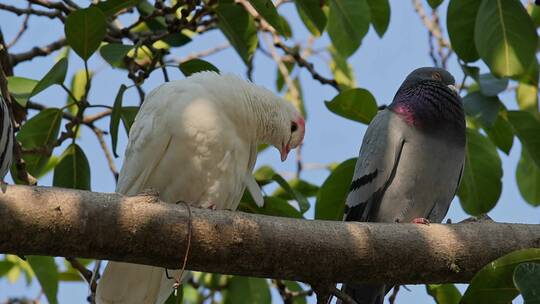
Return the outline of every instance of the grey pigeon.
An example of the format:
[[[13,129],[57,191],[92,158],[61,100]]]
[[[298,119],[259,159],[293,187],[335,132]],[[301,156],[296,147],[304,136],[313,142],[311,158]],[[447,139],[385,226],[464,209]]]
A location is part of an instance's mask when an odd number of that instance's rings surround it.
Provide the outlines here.
[[[465,119],[461,99],[454,87],[455,81],[453,76],[444,69],[426,67],[415,70],[405,79],[388,108],[381,111],[375,116],[368,128],[363,140],[346,204],[344,221],[374,222],[425,223],[442,221],[458,188],[463,170],[465,155]],[[343,284],[343,291],[360,304],[374,304],[383,303],[384,297],[391,287],[384,284]]]

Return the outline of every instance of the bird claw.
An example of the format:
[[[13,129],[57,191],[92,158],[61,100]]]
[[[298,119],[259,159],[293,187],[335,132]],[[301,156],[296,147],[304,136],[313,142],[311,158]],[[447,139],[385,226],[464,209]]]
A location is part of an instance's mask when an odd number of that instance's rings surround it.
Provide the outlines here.
[[[212,211],[217,210],[216,204],[211,204],[206,208],[212,210],[214,210]]]
[[[414,218],[411,222],[411,223],[418,224],[429,225],[431,223],[428,219],[424,218]]]

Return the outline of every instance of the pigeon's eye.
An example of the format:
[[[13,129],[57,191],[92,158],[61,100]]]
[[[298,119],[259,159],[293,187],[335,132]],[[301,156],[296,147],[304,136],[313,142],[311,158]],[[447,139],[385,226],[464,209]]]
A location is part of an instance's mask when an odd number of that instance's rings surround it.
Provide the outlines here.
[[[291,122],[291,133],[296,131],[298,128],[298,126],[296,122]]]
[[[442,81],[442,78],[440,74],[441,73],[435,72],[432,74],[432,78],[435,80]]]

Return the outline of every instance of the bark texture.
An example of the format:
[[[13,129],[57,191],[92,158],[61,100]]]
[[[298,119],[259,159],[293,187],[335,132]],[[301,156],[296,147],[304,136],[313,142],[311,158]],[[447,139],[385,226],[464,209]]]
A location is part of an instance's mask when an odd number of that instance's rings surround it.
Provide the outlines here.
[[[381,281],[399,284],[456,282],[468,282],[483,265],[507,253],[523,248],[540,247],[540,225],[512,224],[485,222],[440,225],[394,224],[375,224],[292,219],[225,211],[219,211],[191,208],[192,233],[191,246],[187,266],[191,270],[315,282],[327,281],[338,282],[366,281],[373,282]],[[187,242],[189,216],[185,205],[164,204],[151,194],[134,197],[46,187],[8,186],[6,192],[0,195],[0,252],[23,255],[65,256],[104,259],[178,268],[183,260]]]

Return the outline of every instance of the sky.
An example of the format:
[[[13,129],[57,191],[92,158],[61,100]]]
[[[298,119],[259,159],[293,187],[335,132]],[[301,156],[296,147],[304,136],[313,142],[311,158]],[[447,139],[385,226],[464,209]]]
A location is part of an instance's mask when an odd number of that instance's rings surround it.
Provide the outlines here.
[[[390,104],[395,92],[408,73],[419,67],[432,65],[428,52],[427,31],[416,14],[410,1],[392,0],[390,26],[381,40],[371,27],[360,48],[349,60],[354,69],[358,87],[369,89],[379,104]],[[300,76],[302,83],[304,100],[307,109],[306,134],[302,151],[303,163],[316,165],[343,161],[352,157],[356,157],[366,126],[337,116],[326,109],[323,101],[332,99],[337,93],[331,86],[318,84],[306,70],[301,70]],[[503,191],[497,205],[489,214],[495,221],[517,223],[540,223],[540,208],[534,208],[526,203],[519,194],[515,179],[515,170],[522,148],[516,138],[510,156],[500,153],[503,166]],[[95,74],[89,99],[91,103],[111,105],[120,84],[130,84],[124,72],[112,69],[96,52],[88,64]],[[115,183],[104,156],[93,133],[85,127],[78,142],[84,149],[91,165],[92,191],[114,192]],[[59,38],[63,33],[63,26],[59,21],[41,17],[31,17],[29,25],[30,29],[10,52],[25,51],[36,45],[45,45]],[[253,82],[275,91],[276,68],[275,63],[260,53],[255,56]],[[224,72],[233,73],[245,77],[245,67],[234,49],[230,48],[217,54],[205,58]],[[182,58],[194,52],[205,50],[227,41],[219,31],[213,31],[195,39],[193,42],[174,51],[173,55]],[[18,65],[15,70],[16,75],[40,80],[54,63],[54,56],[38,58]],[[0,280],[0,303],[8,298],[24,296],[35,298],[39,293],[39,286],[34,282],[29,288],[22,279],[10,285],[5,278]],[[258,156],[257,167],[268,164],[286,177],[291,177],[295,169],[295,157],[291,157],[284,163],[280,163],[278,150],[269,149]],[[87,287],[80,283],[60,283],[59,303],[86,303]],[[289,19],[295,38],[285,42],[290,45],[297,41],[305,43],[308,33],[298,17],[293,4],[284,4],[278,11]],[[424,285],[408,286],[410,292],[401,288],[396,303],[434,303],[426,293]],[[48,106],[64,106],[66,98],[64,91],[58,85],[42,92],[32,99]],[[6,38],[9,42],[19,29],[22,19],[12,14],[0,11],[0,26]],[[301,178],[320,185],[329,174],[326,169],[304,170]],[[446,217],[456,222],[467,218],[456,197]],[[309,59],[322,75],[332,76],[326,65],[326,56],[315,56]],[[69,62],[67,82],[75,72],[83,67],[82,60],[72,52]],[[162,73],[155,73],[143,84],[147,92],[163,82]],[[118,150],[121,156],[114,161],[120,169],[127,138],[121,128]],[[449,70],[458,80],[463,78],[455,56],[449,59]],[[514,93],[505,93],[500,96],[507,108],[516,109]],[[124,97],[124,105],[138,105],[138,98],[134,90],[129,90]],[[329,40],[326,34],[315,42],[315,49],[327,47]],[[172,79],[182,79],[184,75],[172,68],[168,70]],[[40,180],[40,185],[51,185],[53,177],[49,175]],[[443,2],[440,14],[444,26],[447,2]],[[22,6],[22,0],[2,0],[3,3]],[[96,125],[108,131],[108,120],[101,120]],[[67,145],[55,149],[55,154],[60,155]],[[273,293],[274,303],[281,303],[278,295]],[[91,1],[83,0],[77,2],[85,7]],[[478,63],[484,73],[488,71],[484,64]],[[311,210],[308,217],[313,215]]]

